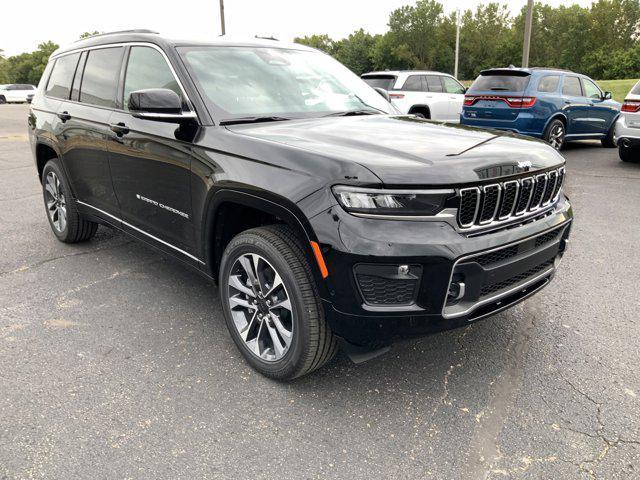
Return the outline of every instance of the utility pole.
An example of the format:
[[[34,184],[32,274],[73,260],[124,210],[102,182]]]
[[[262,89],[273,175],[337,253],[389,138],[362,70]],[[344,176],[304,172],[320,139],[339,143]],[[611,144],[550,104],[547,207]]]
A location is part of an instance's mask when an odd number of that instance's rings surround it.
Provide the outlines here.
[[[525,22],[525,27],[523,48],[522,67],[524,68],[528,68],[529,64],[530,45],[531,39],[532,24],[533,16],[534,0],[528,0],[527,10]]]
[[[461,22],[460,13],[460,9],[457,9],[456,16],[456,34],[455,57],[454,76],[457,80],[458,77],[459,65],[459,58],[460,36]]]
[[[221,34],[224,35],[226,34],[225,28],[225,24],[224,5],[224,0],[219,0],[220,8],[221,31]]]

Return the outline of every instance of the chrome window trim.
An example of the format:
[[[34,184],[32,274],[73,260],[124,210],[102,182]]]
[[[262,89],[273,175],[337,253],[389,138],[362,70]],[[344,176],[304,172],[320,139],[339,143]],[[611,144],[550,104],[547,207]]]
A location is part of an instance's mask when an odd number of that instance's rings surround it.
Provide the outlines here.
[[[104,215],[113,219],[133,229],[166,246],[171,248],[187,257],[192,259],[203,265],[206,263],[204,262],[193,255],[173,245],[168,242],[157,237],[125,221],[120,218],[94,206],[80,200],[76,200],[76,202],[82,205],[90,208],[99,212]]]
[[[158,45],[148,42],[135,41],[131,42],[123,42],[111,43],[86,47],[77,48],[51,57],[49,61],[73,54],[92,50],[108,48],[135,46],[149,47],[154,49],[161,53],[182,93],[189,108],[189,112],[194,114],[196,119],[198,118],[197,113],[190,99],[171,62],[165,52]],[[94,105],[81,102],[76,102],[69,99],[61,99],[54,97],[48,97],[56,100],[76,103],[81,105],[92,106]],[[131,114],[131,111],[117,108],[101,107],[111,110]],[[128,62],[129,58],[127,57],[126,61]]]

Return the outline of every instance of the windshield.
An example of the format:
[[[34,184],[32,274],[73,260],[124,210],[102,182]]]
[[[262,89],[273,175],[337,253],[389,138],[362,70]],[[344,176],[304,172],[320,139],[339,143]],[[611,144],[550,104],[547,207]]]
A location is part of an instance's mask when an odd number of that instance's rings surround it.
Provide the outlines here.
[[[324,53],[300,50],[257,47],[199,46],[195,47],[182,47],[178,49],[199,89],[212,113],[222,121],[237,118],[274,116],[290,118],[316,117],[341,112],[369,110],[373,113],[398,113],[385,99],[344,66]]]

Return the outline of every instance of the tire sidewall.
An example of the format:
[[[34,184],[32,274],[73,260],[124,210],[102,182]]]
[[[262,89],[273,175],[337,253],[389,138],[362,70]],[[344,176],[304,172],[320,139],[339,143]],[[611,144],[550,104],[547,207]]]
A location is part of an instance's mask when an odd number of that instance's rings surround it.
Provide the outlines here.
[[[292,378],[302,367],[310,337],[308,317],[310,313],[304,304],[302,292],[291,268],[276,248],[264,239],[250,232],[246,232],[233,239],[226,248],[222,260],[219,278],[219,291],[224,313],[225,321],[235,344],[252,367],[265,375],[276,378]],[[246,253],[256,253],[262,256],[278,271],[287,290],[293,309],[293,338],[289,349],[281,359],[273,362],[263,361],[250,351],[240,336],[233,320],[228,300],[229,294],[228,278],[231,270],[237,258]]]
[[[4,96],[0,96],[0,104],[6,104],[7,102],[5,97]]]
[[[43,200],[48,221],[52,231],[59,240],[64,241],[68,238],[71,223],[70,220],[71,214],[70,209],[72,200],[65,176],[61,169],[57,159],[53,159],[48,161],[43,170],[42,175],[42,184]],[[50,217],[46,201],[46,196],[45,191],[47,174],[52,171],[55,173],[59,180],[64,196],[67,209],[67,221],[65,227],[61,232],[56,229]]]
[[[544,137],[545,141],[551,146],[550,139],[551,133],[554,127],[559,124],[563,126],[564,132],[561,145],[557,148],[557,152],[563,149],[565,145],[566,141],[566,128],[565,123],[558,119],[554,119],[547,127]],[[551,147],[554,148],[556,147]]]

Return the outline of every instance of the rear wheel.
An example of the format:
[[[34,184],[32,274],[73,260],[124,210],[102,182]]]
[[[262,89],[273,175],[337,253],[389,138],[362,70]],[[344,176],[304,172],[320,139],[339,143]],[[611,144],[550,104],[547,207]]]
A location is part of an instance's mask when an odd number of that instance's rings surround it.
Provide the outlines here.
[[[7,99],[3,96],[0,96],[0,104],[4,104],[7,103],[6,100]]]
[[[93,237],[99,225],[80,216],[77,209],[77,205],[71,194],[65,175],[59,164],[57,159],[52,159],[45,165],[42,175],[42,181],[43,195],[48,219],[54,235],[61,241],[67,243],[76,243],[88,240]]]
[[[559,151],[563,148],[565,142],[566,130],[565,124],[559,119],[554,119],[547,127],[544,134],[543,139],[548,143],[555,149]]]
[[[430,112],[428,109],[424,108],[415,108],[417,109],[413,109],[410,113],[414,115],[419,118],[426,119],[430,119]]]
[[[322,366],[334,356],[337,348],[337,342],[325,319],[322,306],[309,265],[299,241],[290,228],[280,225],[251,229],[238,235],[229,243],[223,255],[219,278],[220,292],[226,322],[231,335],[239,350],[251,366],[263,375],[276,379],[287,380],[304,375]]]
[[[604,148],[615,148],[616,144],[614,140],[615,126],[615,121],[610,128],[606,136],[602,140],[601,138],[601,143]]]
[[[620,144],[618,148],[619,155],[620,159],[624,162],[636,163],[640,163],[640,147],[626,147]]]

